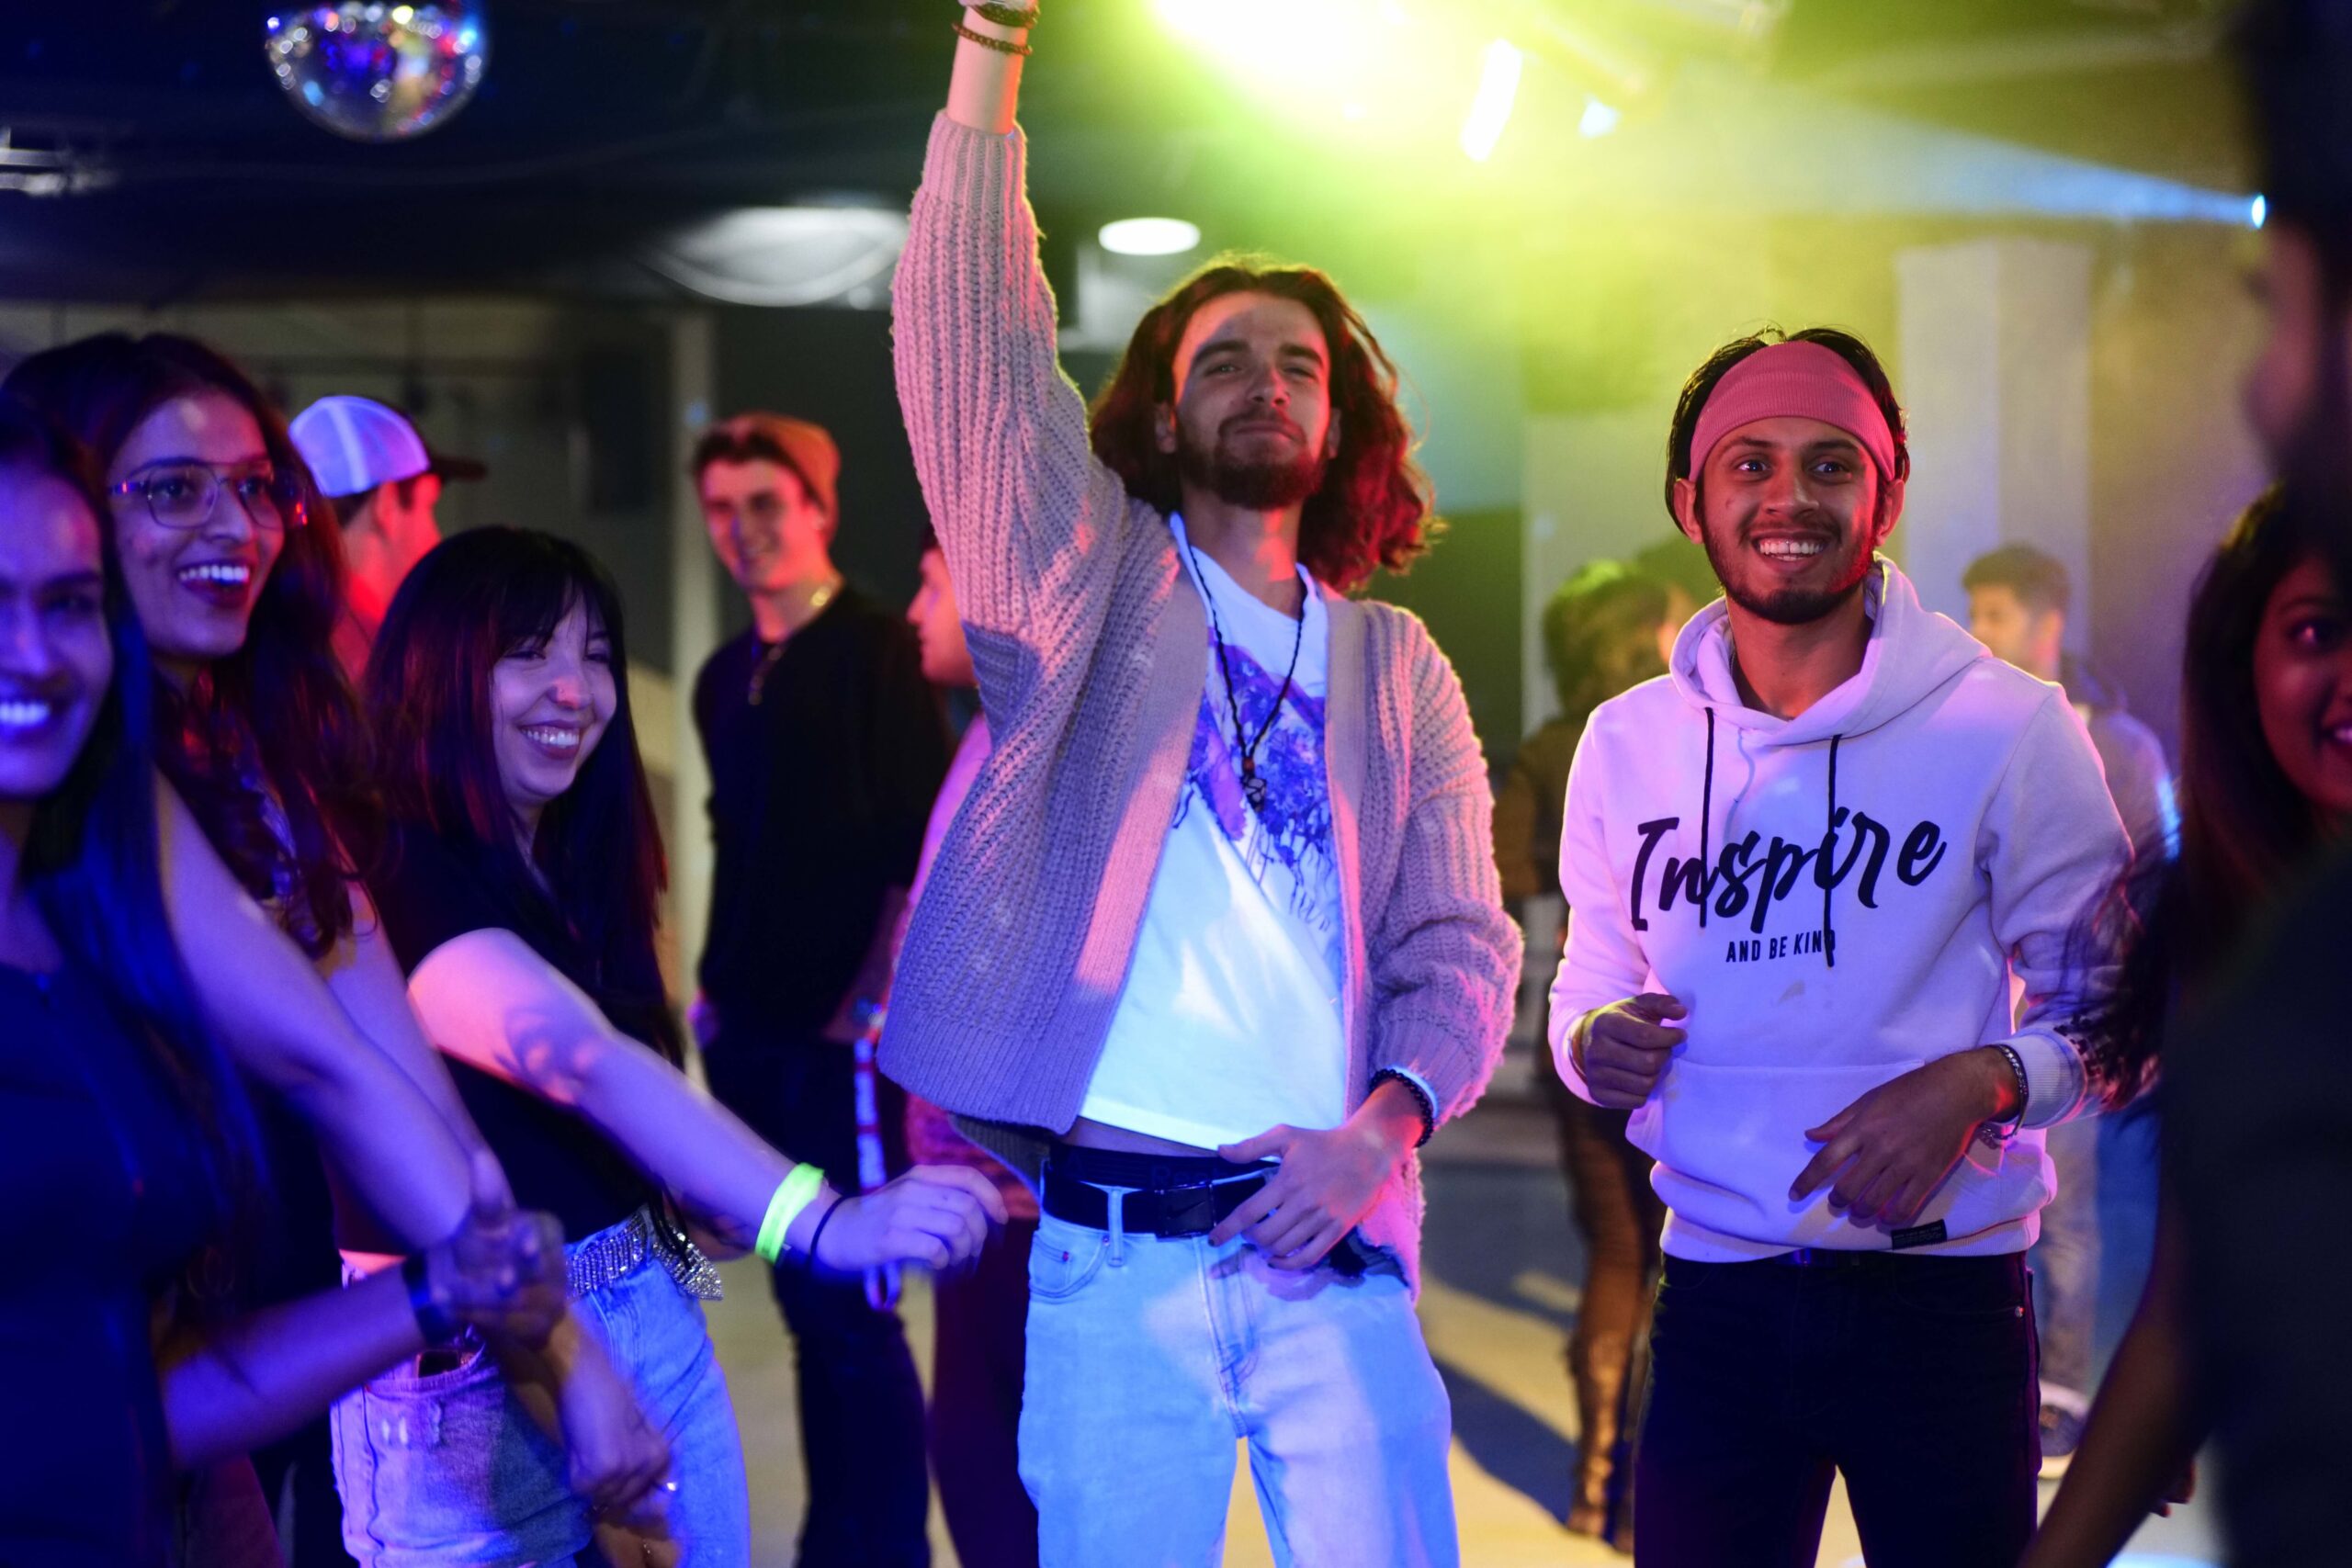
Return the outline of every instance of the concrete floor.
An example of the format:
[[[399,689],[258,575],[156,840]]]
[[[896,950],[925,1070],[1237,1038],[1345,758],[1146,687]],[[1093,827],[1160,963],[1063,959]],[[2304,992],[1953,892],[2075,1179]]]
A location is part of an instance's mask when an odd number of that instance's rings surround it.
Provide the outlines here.
[[[1476,1568],[1568,1568],[1628,1561],[1562,1529],[1577,1430],[1562,1355],[1577,1304],[1582,1254],[1567,1220],[1566,1185],[1553,1159],[1550,1123],[1532,1103],[1502,1092],[1433,1146],[1422,1320],[1427,1337],[1453,1397],[1456,1428],[1453,1466],[1465,1562]],[[756,1265],[727,1265],[728,1298],[711,1308],[710,1324],[734,1392],[751,1474],[757,1568],[790,1568],[804,1493],[788,1347]],[[2102,1276],[2101,1355],[2110,1348],[2135,1300],[2153,1206],[2152,1182],[2129,1174],[2103,1178],[2102,1205],[2110,1260]],[[2217,1562],[2209,1483],[2199,1502],[2145,1527],[2120,1563],[2134,1568],[2196,1568]],[[1238,1462],[1227,1561],[1238,1568],[1272,1564],[1244,1465]],[[1841,1492],[1833,1500],[1819,1562],[1826,1568],[1859,1568],[1863,1559]],[[904,1309],[920,1360],[928,1358],[932,1298],[920,1280],[912,1282]],[[955,1563],[934,1502],[931,1533],[940,1568]]]

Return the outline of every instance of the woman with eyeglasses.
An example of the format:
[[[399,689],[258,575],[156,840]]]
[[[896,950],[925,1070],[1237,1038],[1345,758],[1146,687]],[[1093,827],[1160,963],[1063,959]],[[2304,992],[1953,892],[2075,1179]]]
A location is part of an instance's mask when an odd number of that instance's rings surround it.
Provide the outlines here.
[[[0,399],[0,1189],[16,1200],[0,1208],[0,1421],[12,1436],[0,1474],[0,1562],[160,1565],[174,1554],[170,1489],[175,1470],[239,1452],[315,1412],[338,1393],[459,1323],[537,1335],[562,1307],[559,1239],[544,1216],[514,1216],[494,1163],[479,1158],[469,1173],[447,1133],[433,1124],[413,1154],[421,1197],[402,1218],[447,1237],[368,1286],[244,1314],[237,1293],[266,1178],[240,1068],[331,1118],[340,1094],[304,1081],[336,1052],[360,1056],[340,1012],[293,946],[264,920],[181,814],[164,812],[152,751],[146,648],[107,547],[97,483],[81,452],[18,403]],[[414,1121],[416,1092],[371,1053],[343,1076],[396,1127]],[[207,907],[211,919],[178,941],[165,911],[173,902]]]
[[[6,385],[85,442],[102,470],[109,525],[127,592],[155,656],[154,747],[164,773],[242,886],[310,958],[356,1032],[406,1080],[404,1103],[353,1106],[356,1122],[265,1114],[280,1214],[278,1264],[256,1287],[262,1299],[285,1299],[340,1281],[337,1236],[356,1265],[382,1266],[418,1236],[401,1213],[420,1176],[415,1151],[435,1139],[479,1150],[483,1145],[446,1071],[421,1034],[359,876],[379,834],[363,722],[331,642],[343,582],[339,537],[277,410],[236,367],[204,344],[178,336],[105,333],[36,355],[17,366]],[[578,1491],[620,1511],[653,1506],[666,1456],[573,1314],[548,1342],[494,1346],[507,1371],[533,1388],[533,1412],[550,1425],[560,1416]],[[338,1514],[323,1421],[261,1459],[263,1491],[274,1496],[289,1475],[297,1501],[296,1563],[334,1546]],[[198,1529],[225,1534],[228,1511],[198,1501]],[[174,908],[175,926],[186,932],[209,911]]]

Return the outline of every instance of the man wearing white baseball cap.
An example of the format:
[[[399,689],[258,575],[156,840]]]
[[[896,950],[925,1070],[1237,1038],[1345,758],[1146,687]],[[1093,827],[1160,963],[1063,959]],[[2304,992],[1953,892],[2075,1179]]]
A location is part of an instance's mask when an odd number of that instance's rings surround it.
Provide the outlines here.
[[[479,479],[488,471],[477,461],[435,454],[407,417],[379,401],[354,395],[333,395],[312,403],[291,421],[292,437],[338,517],[348,573],[345,615],[336,627],[335,649],[345,669],[356,679],[390,599],[412,567],[442,538],[435,513],[444,479]]]

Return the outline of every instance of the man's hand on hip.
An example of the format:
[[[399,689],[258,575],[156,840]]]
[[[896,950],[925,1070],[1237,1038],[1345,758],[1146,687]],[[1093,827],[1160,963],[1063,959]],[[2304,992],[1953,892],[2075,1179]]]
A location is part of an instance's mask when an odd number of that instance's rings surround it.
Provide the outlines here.
[[[1217,1150],[1223,1159],[1246,1164],[1272,1157],[1282,1163],[1271,1180],[1210,1233],[1210,1242],[1221,1246],[1239,1234],[1269,1256],[1274,1268],[1301,1271],[1312,1269],[1361,1223],[1418,1141],[1424,1126],[1419,1103],[1401,1085],[1383,1082],[1343,1125],[1328,1131],[1306,1131],[1282,1126]]]
[[[1804,1134],[1823,1146],[1797,1178],[1789,1196],[1801,1202],[1828,1182],[1830,1201],[1857,1224],[1883,1224],[1892,1229],[1911,1224],[1964,1155],[1980,1124],[2014,1111],[2015,1079],[2000,1052],[1987,1046],[1932,1061],[1862,1095],[1837,1116]]]
[[[1595,1101],[1605,1108],[1636,1110],[1649,1099],[1670,1060],[1672,1051],[1687,1040],[1687,1031],[1668,1026],[1668,1021],[1688,1017],[1688,1009],[1671,995],[1644,994],[1600,1008],[1586,1017],[1571,1041],[1573,1057]]]

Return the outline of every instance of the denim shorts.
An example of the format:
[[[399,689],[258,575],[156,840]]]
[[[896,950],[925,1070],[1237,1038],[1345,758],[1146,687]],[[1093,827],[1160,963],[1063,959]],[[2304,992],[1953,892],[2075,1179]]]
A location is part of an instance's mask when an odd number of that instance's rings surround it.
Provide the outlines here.
[[[458,1365],[421,1374],[414,1360],[364,1384],[333,1410],[334,1456],[346,1550],[368,1568],[517,1568],[528,1564],[568,1563],[592,1543],[592,1523],[586,1505],[569,1490],[564,1453],[524,1411],[486,1352],[469,1337],[458,1351]],[[669,1443],[677,1490],[669,1507],[670,1529],[689,1568],[736,1568],[749,1560],[749,1493],[734,1415],[700,1307],[651,1257],[632,1272],[579,1298],[577,1304]]]

